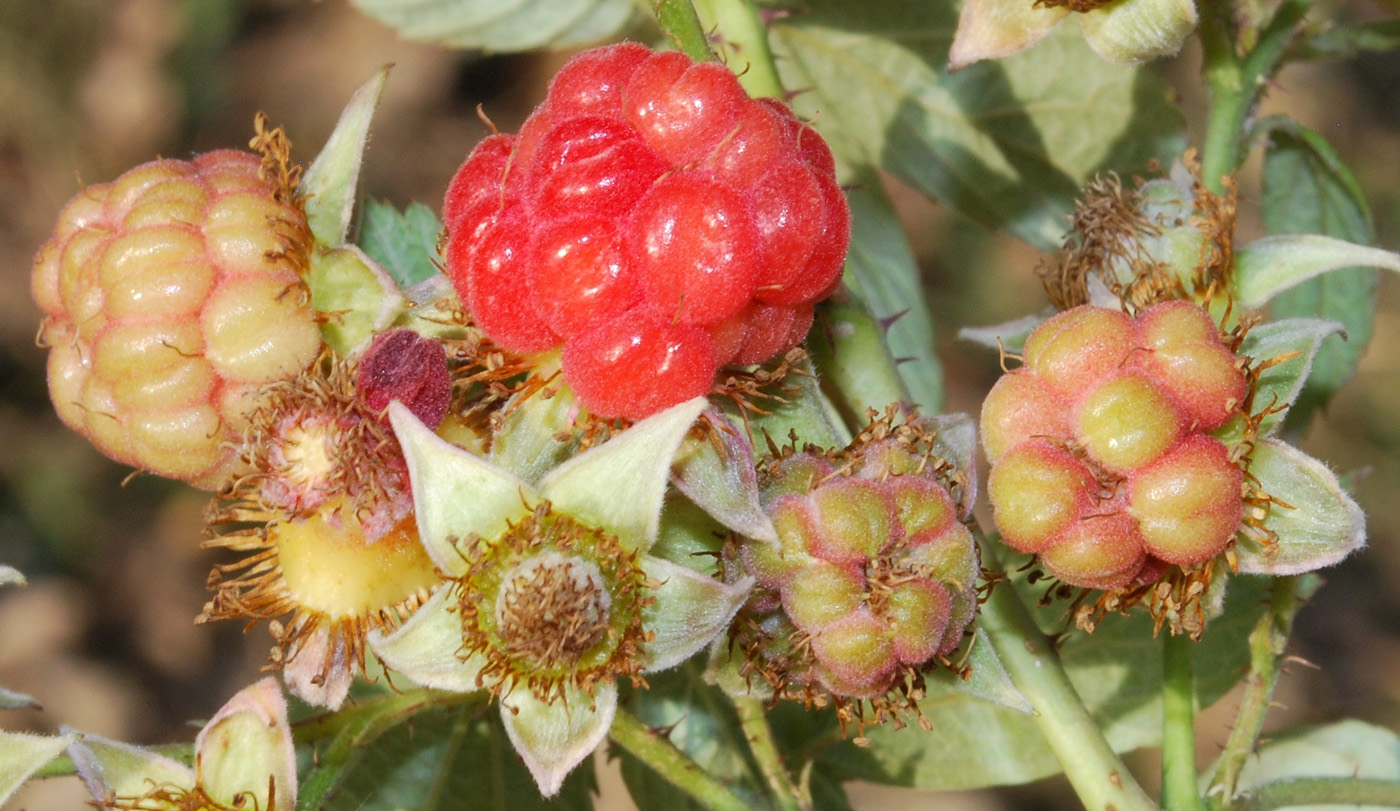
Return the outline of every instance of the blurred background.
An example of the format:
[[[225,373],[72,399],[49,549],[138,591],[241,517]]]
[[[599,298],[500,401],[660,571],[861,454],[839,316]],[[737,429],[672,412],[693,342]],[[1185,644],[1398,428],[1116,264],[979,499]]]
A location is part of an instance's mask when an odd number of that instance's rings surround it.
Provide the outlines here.
[[[232,692],[255,679],[271,642],[262,628],[194,626],[214,556],[199,549],[206,494],[113,465],[59,423],[47,399],[44,352],[34,345],[40,315],[29,297],[29,266],[64,203],[86,183],[106,181],[145,160],[246,145],[257,110],[287,130],[302,161],[314,157],[351,92],[385,62],[395,65],[376,118],[361,193],[401,206],[415,199],[436,207],[454,169],[487,130],[475,113],[479,103],[503,131],[515,131],[566,54],[488,56],[411,43],[338,0],[0,0],[0,560],[27,574],[29,586],[0,590],[0,685],[38,697],[44,710],[0,712],[0,728],[51,732],[64,724],[140,744],[191,739],[188,720],[208,717]],[[1292,667],[1281,688],[1275,722],[1319,722],[1349,716],[1400,729],[1400,498],[1400,277],[1383,277],[1374,339],[1356,378],[1308,430],[1303,446],[1342,472],[1359,472],[1358,498],[1370,518],[1370,547],[1326,574],[1328,583],[1300,615],[1292,652],[1311,663]],[[955,339],[959,328],[1009,320],[1044,306],[1039,285],[1031,281],[1037,252],[972,226],[913,193],[891,185],[923,267],[950,391],[949,411],[974,411],[999,372],[995,355]],[[1285,110],[1330,138],[1368,193],[1383,247],[1400,247],[1400,58],[1364,57],[1351,63],[1292,66],[1269,96],[1266,111]],[[1053,779],[1027,788],[944,797],[940,808],[990,809],[1074,808],[1071,796]],[[73,779],[28,786],[8,807],[33,811],[84,807],[85,795]],[[1189,51],[1160,67],[1175,83],[1197,133],[1203,100],[1197,81],[1199,57]],[[1235,699],[1227,697],[1201,719],[1201,758],[1207,762],[1224,735]],[[1245,170],[1241,215],[1244,238],[1258,234],[1257,161]],[[858,785],[850,792],[857,807],[904,804],[915,798],[900,790]],[[626,803],[603,780],[615,808]],[[1135,761],[1152,771],[1149,753]]]

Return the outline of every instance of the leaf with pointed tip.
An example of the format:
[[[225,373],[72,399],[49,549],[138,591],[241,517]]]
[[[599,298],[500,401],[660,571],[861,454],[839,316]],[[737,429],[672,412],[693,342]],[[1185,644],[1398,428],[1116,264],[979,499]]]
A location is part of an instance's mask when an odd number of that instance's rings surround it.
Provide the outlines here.
[[[325,342],[343,356],[353,358],[362,353],[376,333],[388,328],[404,312],[406,303],[395,282],[376,262],[354,245],[312,254],[309,281],[313,307],[327,318],[321,329]]]
[[[544,47],[562,49],[595,43],[614,37],[634,20],[637,9],[634,0],[352,0],[361,11],[396,29],[406,38],[442,44],[458,48],[503,52],[529,50]]]
[[[438,587],[427,601],[399,628],[387,635],[378,630],[372,631],[367,639],[373,651],[388,669],[402,674],[422,686],[457,692],[470,692],[481,689],[476,680],[486,662],[478,653],[463,660],[459,655],[463,639],[463,628],[460,614],[456,612],[457,589],[450,584]]]
[[[803,11],[774,22],[770,32],[785,87],[805,89],[792,101],[796,111],[814,125],[848,165],[878,165],[923,193],[987,227],[1004,229],[1044,250],[1059,246],[1066,219],[1083,184],[1096,173],[1115,169],[1127,175],[1180,152],[1183,122],[1165,84],[1143,69],[1107,69],[1072,27],[1062,26],[1031,49],[1000,61],[980,63],[951,75],[945,69],[957,21],[955,4],[908,0],[864,4],[845,0],[808,0]]]
[[[1236,303],[1247,308],[1259,308],[1266,304],[1273,296],[1298,284],[1334,270],[1351,267],[1371,267],[1400,272],[1400,254],[1317,234],[1267,236],[1246,245],[1236,251],[1236,271],[1233,282]]]
[[[1261,209],[1268,233],[1319,233],[1363,244],[1375,244],[1371,213],[1359,184],[1323,136],[1286,118],[1274,118],[1257,128],[1268,132]],[[1274,318],[1313,317],[1342,322],[1348,340],[1327,342],[1321,349],[1298,402],[1289,415],[1290,423],[1302,430],[1315,409],[1322,407],[1352,374],[1373,333],[1376,288],[1379,274],[1375,269],[1356,267],[1338,269],[1284,291],[1274,298],[1270,307]]]
[[[309,226],[319,245],[330,248],[344,245],[352,217],[358,179],[371,122],[390,68],[384,67],[356,91],[344,109],[338,122],[326,144],[302,177],[297,193],[307,196],[305,209]]]
[[[744,430],[712,406],[705,413],[712,429],[703,437],[689,437],[683,442],[672,466],[672,480],[681,492],[725,526],[745,536],[777,545],[777,530],[761,508],[752,445]]]
[[[407,290],[413,286],[441,274],[433,261],[437,254],[437,242],[443,227],[436,214],[422,203],[412,202],[401,214],[392,205],[369,199],[364,207],[358,240],[359,246],[391,276],[401,289]]]
[[[559,510],[606,529],[630,549],[646,551],[656,540],[662,503],[669,478],[670,467],[682,440],[708,403],[703,397],[697,397],[651,416],[603,443],[554,468],[540,480],[540,492]]]
[[[1263,524],[1277,535],[1277,542],[1262,546],[1248,539],[1236,545],[1239,569],[1243,573],[1278,575],[1297,574],[1336,564],[1365,543],[1365,516],[1354,500],[1345,492],[1337,478],[1324,464],[1290,445],[1276,440],[1264,439],[1255,446],[1248,471],[1264,492],[1288,506],[1274,504]]]
[[[420,536],[431,558],[443,572],[456,576],[464,574],[468,566],[454,542],[476,536],[489,540],[497,539],[513,521],[528,515],[539,498],[530,486],[507,472],[439,438],[398,401],[393,401],[388,411],[393,428],[403,450],[408,467]]]
[[[0,806],[4,805],[14,792],[36,771],[57,757],[79,737],[75,734],[48,736],[0,731]]]
[[[598,747],[606,737],[616,712],[619,691],[614,681],[609,680],[595,684],[591,694],[568,685],[564,686],[565,696],[548,703],[540,701],[527,689],[518,689],[502,699],[502,720],[509,738],[545,797],[552,797],[558,793],[566,776]]]
[[[1029,714],[1035,710],[1030,702],[1015,686],[983,630],[978,628],[972,639],[965,664],[970,669],[966,679],[945,668],[940,668],[927,676],[927,683],[936,690],[945,690],[965,693],[1010,709]]]
[[[913,402],[925,413],[937,413],[943,408],[944,390],[942,368],[936,350],[936,338],[919,269],[903,227],[883,186],[878,171],[862,165],[846,195],[852,217],[850,246],[844,278],[885,329],[885,338]]]
[[[110,793],[120,797],[136,797],[147,793],[153,786],[162,785],[188,790],[196,785],[195,773],[190,767],[181,762],[156,752],[92,734],[85,734],[67,749],[78,775],[95,799],[100,801]]]
[[[1288,409],[1294,403],[1308,378],[1315,358],[1325,338],[1342,333],[1342,325],[1336,322],[1313,319],[1295,318],[1265,323],[1250,329],[1243,342],[1239,353],[1253,359],[1256,365],[1276,361],[1260,373],[1253,401],[1254,410],[1279,407],[1279,412],[1266,415],[1260,422],[1259,435],[1271,435],[1286,418]]]
[[[678,665],[699,651],[725,629],[752,589],[753,579],[749,577],[731,585],[702,575],[687,567],[647,555],[641,558],[640,563],[649,578],[659,583],[654,592],[656,600],[643,610],[642,626],[651,637],[643,648],[646,659],[645,672],[665,670]]]
[[[468,807],[473,811],[593,811],[596,781],[591,762],[587,761],[568,776],[558,796],[548,799],[542,798],[534,781],[510,745],[497,713],[484,706],[431,708],[414,715],[411,723],[400,724],[358,748],[333,790],[314,811],[454,811]]]

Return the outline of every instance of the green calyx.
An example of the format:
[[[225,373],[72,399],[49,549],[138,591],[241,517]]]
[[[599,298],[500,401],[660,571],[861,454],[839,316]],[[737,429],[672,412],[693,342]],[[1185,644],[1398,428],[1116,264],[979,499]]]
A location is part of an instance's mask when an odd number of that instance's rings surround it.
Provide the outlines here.
[[[588,692],[596,682],[626,676],[638,680],[643,664],[639,653],[646,636],[642,628],[642,610],[655,601],[637,552],[624,547],[616,537],[563,513],[555,513],[545,501],[531,514],[509,525],[500,538],[467,544],[468,570],[458,582],[458,608],[463,628],[462,657],[481,656],[485,661],[480,680],[502,695],[524,683],[538,700],[549,702],[563,695],[567,686]]]

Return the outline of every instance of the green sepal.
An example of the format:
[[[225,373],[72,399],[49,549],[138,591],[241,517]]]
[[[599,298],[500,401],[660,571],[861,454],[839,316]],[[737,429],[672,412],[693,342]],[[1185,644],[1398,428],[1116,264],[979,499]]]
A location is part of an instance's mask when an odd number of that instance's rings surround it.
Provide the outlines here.
[[[1342,326],[1336,322],[1313,319],[1296,318],[1269,322],[1250,328],[1238,353],[1252,358],[1255,365],[1276,361],[1259,373],[1253,400],[1253,409],[1257,413],[1264,408],[1271,411],[1260,420],[1259,435],[1266,436],[1273,433],[1284,421],[1288,411],[1303,389],[1322,341],[1329,336],[1343,334]]]
[[[705,413],[712,429],[704,436],[687,438],[680,447],[671,470],[672,480],[683,494],[726,527],[745,536],[777,545],[777,530],[761,508],[752,445],[744,430],[715,408],[709,408]]]
[[[387,410],[396,435],[402,447],[408,467],[420,536],[429,555],[441,571],[458,577],[466,573],[467,563],[455,544],[474,536],[493,541],[505,532],[509,523],[524,517],[538,504],[540,497],[530,486],[504,470],[441,439],[397,400]]]
[[[188,791],[196,786],[195,772],[184,763],[152,751],[96,735],[85,734],[68,749],[78,775],[98,802],[110,793],[119,797],[137,797],[147,793],[156,786],[165,786]]]
[[[594,751],[606,737],[617,709],[618,689],[614,681],[608,680],[595,684],[591,694],[569,685],[564,686],[564,696],[548,704],[539,700],[527,689],[518,689],[502,699],[502,719],[509,738],[534,778],[542,794],[547,798],[557,794],[567,774]]]
[[[325,342],[343,357],[356,357],[366,348],[375,335],[391,326],[406,309],[406,301],[392,278],[372,259],[356,246],[348,246],[313,253],[309,281],[313,307],[327,318],[321,329]]]
[[[341,247],[345,242],[353,214],[358,178],[368,137],[370,123],[389,73],[388,65],[380,70],[354,93],[322,150],[304,174],[298,187],[298,194],[306,196],[305,209],[309,225],[318,245],[327,248]]]
[[[655,601],[643,610],[643,629],[653,636],[644,646],[647,672],[668,669],[681,663],[704,647],[724,629],[747,598],[754,581],[750,577],[731,584],[704,576],[685,566],[647,555],[639,563],[650,579],[658,583],[654,591]]]
[[[477,679],[486,661],[478,654],[463,658],[458,654],[462,646],[463,630],[461,615],[456,611],[457,589],[448,583],[437,588],[428,600],[400,628],[387,635],[378,630],[372,631],[368,638],[371,648],[386,668],[401,673],[418,684],[428,687],[462,693],[482,689]]]
[[[702,396],[668,408],[641,421],[604,443],[570,459],[547,473],[540,481],[540,491],[558,510],[613,533],[628,549],[644,552],[656,541],[661,508],[669,478],[670,467],[681,442],[708,403]]]
[[[1246,308],[1261,308],[1276,294],[1302,282],[1334,270],[1351,267],[1371,267],[1400,272],[1400,254],[1317,234],[1265,236],[1235,251],[1236,270],[1232,283],[1235,302]]]
[[[0,807],[4,804],[33,773],[60,755],[64,749],[79,738],[76,734],[48,736],[0,731]]]
[[[970,642],[963,664],[968,668],[966,677],[946,668],[941,668],[926,674],[930,703],[936,703],[940,694],[946,691],[965,693],[985,700],[1006,708],[1029,714],[1034,712],[1034,707],[1013,683],[985,632],[979,628],[975,632]]]
[[[1235,545],[1240,573],[1275,575],[1294,575],[1335,564],[1366,543],[1365,517],[1359,506],[1344,490],[1335,474],[1319,461],[1288,444],[1272,439],[1262,439],[1255,446],[1248,471],[1260,490],[1283,504],[1273,504],[1263,524],[1277,539],[1265,545],[1245,537]]]

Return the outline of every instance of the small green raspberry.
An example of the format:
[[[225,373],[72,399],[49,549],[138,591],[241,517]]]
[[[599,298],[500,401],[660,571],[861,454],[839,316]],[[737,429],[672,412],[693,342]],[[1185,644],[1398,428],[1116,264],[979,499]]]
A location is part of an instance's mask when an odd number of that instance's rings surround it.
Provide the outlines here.
[[[220,150],[186,161],[160,160],[139,166],[111,182],[88,187],[63,208],[54,235],[38,252],[33,266],[32,291],[45,317],[40,339],[49,347],[49,388],[58,416],[112,459],[212,490],[222,485],[235,469],[248,412],[261,386],[296,376],[322,351],[319,325],[303,280],[311,239],[304,215],[281,186],[264,178],[258,155]]]

